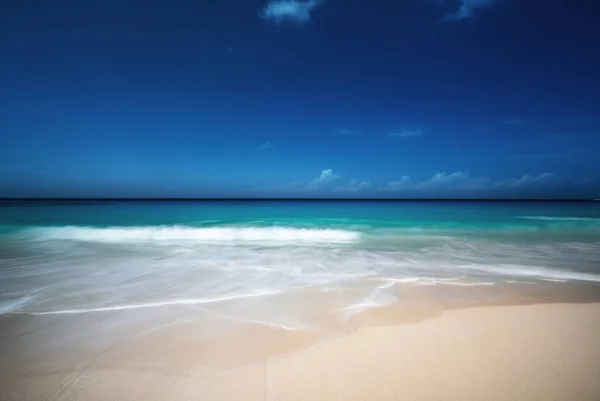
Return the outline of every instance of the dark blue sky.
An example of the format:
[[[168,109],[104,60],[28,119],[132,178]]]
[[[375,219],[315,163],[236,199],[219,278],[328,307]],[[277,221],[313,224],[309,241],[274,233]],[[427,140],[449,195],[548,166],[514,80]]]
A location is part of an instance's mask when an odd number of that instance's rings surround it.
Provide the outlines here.
[[[22,1],[0,4],[0,196],[140,196],[209,197],[213,196],[468,197],[600,197],[600,24],[600,3],[596,1],[547,0],[318,0],[94,1]]]

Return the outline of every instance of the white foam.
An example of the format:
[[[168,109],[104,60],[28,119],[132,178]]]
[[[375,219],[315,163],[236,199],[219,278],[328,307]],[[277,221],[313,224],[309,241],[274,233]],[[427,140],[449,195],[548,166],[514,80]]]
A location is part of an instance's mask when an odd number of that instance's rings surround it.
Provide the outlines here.
[[[600,282],[600,275],[564,270],[553,269],[541,267],[517,265],[484,265],[478,264],[474,265],[466,264],[457,266],[457,268],[478,270],[501,275],[516,277],[525,277],[549,280],[582,281]]]
[[[368,309],[382,307],[391,304],[397,300],[397,296],[394,289],[394,285],[397,282],[390,280],[375,288],[368,296],[356,303],[347,306],[342,309],[344,319],[347,319],[353,315]]]
[[[279,242],[342,243],[353,242],[359,238],[359,233],[352,231],[333,229],[315,229],[284,227],[210,227],[168,226],[128,227],[109,227],[105,228],[74,226],[37,228],[28,231],[40,239],[66,240],[109,243],[153,242],[170,241],[219,242]]]
[[[30,302],[33,298],[34,297],[26,296],[21,298],[0,303],[0,315],[13,312],[17,310],[21,307],[25,305]]]
[[[230,315],[220,313],[213,311],[209,311],[211,314],[219,317],[225,319],[243,323],[248,323],[266,326],[278,328],[288,331],[295,331],[307,328],[303,325],[294,325],[283,323],[273,323],[261,320],[253,319],[246,319]]]
[[[544,216],[517,216],[517,218],[530,220],[549,221],[571,221],[600,222],[600,218],[584,217],[576,217]]]
[[[222,297],[191,299],[183,299],[139,304],[119,305],[103,307],[79,309],[56,310],[50,311],[42,311],[38,312],[32,311],[26,311],[20,312],[32,315],[50,315],[73,314],[79,314],[99,312],[107,312],[129,310],[147,308],[160,307],[178,305],[192,305],[207,304],[240,299],[274,295],[280,293],[275,291],[266,291],[264,292],[260,292],[248,294],[242,294]]]
[[[137,336],[142,336],[146,335],[166,329],[172,327],[191,323],[194,321],[187,319],[189,320],[185,320],[169,323],[152,328],[142,332],[138,333]]]
[[[399,278],[389,277],[375,278],[372,280],[381,280],[395,284],[413,284],[413,286],[433,286],[438,285],[461,286],[466,286],[470,287],[479,286],[491,286],[496,284],[495,282],[469,281],[460,281],[465,279],[464,275],[459,277],[449,278],[421,277],[411,277]]]

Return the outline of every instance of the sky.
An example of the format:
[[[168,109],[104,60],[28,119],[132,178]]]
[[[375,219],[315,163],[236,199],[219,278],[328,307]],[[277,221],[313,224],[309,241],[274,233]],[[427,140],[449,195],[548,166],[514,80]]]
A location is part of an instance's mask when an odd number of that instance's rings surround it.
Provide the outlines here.
[[[214,197],[507,198],[581,197],[600,198],[600,34],[598,1],[534,0],[155,0],[43,1],[25,0],[0,5],[0,197]]]

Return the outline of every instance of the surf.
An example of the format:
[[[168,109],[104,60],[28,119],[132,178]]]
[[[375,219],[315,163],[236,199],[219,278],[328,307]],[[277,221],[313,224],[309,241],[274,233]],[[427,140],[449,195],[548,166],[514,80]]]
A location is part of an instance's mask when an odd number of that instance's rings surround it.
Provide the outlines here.
[[[589,222],[600,223],[600,218],[590,217],[582,217],[560,216],[516,216],[520,219],[531,220],[544,221],[553,222],[551,221],[560,222]]]
[[[28,230],[27,234],[43,240],[65,240],[106,243],[171,242],[181,241],[190,242],[218,242],[222,243],[235,242],[267,242],[290,243],[298,242],[305,243],[350,243],[358,240],[360,235],[358,232],[338,229],[329,229],[299,228],[275,226],[271,227],[203,227],[181,226],[154,226],[104,227],[65,226],[61,227],[39,227]]]

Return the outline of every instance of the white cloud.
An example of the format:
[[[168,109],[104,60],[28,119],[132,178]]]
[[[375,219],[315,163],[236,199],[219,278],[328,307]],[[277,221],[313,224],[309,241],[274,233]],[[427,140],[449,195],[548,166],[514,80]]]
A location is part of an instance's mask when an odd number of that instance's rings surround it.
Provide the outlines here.
[[[388,137],[413,137],[422,136],[426,134],[427,130],[421,127],[415,126],[403,126],[405,127],[400,127],[393,131],[387,134]]]
[[[317,179],[320,182],[331,182],[336,180],[340,177],[334,173],[332,169],[326,169],[328,170],[323,170],[320,175]]]
[[[404,191],[427,190],[442,190],[447,189],[470,190],[515,189],[538,188],[560,181],[561,177],[555,174],[549,173],[544,173],[537,175],[527,175],[514,179],[495,181],[481,177],[474,177],[464,172],[459,172],[447,173],[444,172],[435,174],[432,178],[423,181],[413,182],[408,176],[404,176],[398,181],[391,182],[381,189],[386,191],[399,192]]]
[[[471,17],[473,16],[476,9],[481,8],[488,6],[496,0],[461,0],[458,10],[452,13],[447,15],[443,20],[450,21],[456,21]]]
[[[354,179],[350,181],[345,185],[341,186],[335,188],[335,191],[340,192],[357,192],[371,188],[373,184],[369,181],[359,181],[355,179]]]
[[[326,169],[321,172],[320,176],[314,179],[307,185],[307,189],[312,190],[320,189],[325,188],[332,186],[339,177],[338,175],[334,173],[332,169]]]
[[[477,188],[482,189],[488,186],[490,180],[480,177],[471,177],[468,173],[462,172],[456,172],[448,174],[444,172],[433,175],[431,179],[417,183],[414,187],[419,188],[444,188],[467,189],[473,189]]]
[[[311,17],[311,13],[316,6],[321,2],[317,0],[271,0],[263,9],[260,15],[263,19],[279,24],[287,21],[294,22],[301,24],[309,21]]]
[[[390,182],[378,190],[383,191],[401,193],[407,196],[454,196],[462,193],[474,195],[481,194],[504,194],[527,193],[531,191],[549,189],[559,185],[568,185],[569,182],[566,177],[551,173],[544,173],[536,175],[526,175],[516,178],[496,181],[483,177],[472,176],[469,172],[455,172],[449,173],[441,172],[435,174],[430,178],[420,181],[416,181],[407,176],[402,176],[399,180]],[[338,183],[340,178],[332,169],[324,169],[316,179],[309,181],[297,181],[284,185],[284,189],[295,191],[315,191],[319,190],[352,193],[376,189],[372,181],[361,181],[353,179],[345,183]]]
[[[360,131],[349,129],[338,129],[337,131],[336,129],[336,134],[341,135],[356,135],[360,134]]]
[[[545,173],[535,176],[525,175],[520,178],[516,180],[505,182],[507,186],[516,187],[526,187],[534,185],[544,184],[555,181],[560,178],[558,175],[550,173]]]
[[[268,141],[264,143],[259,147],[264,150],[272,148],[273,146],[270,141]]]
[[[309,191],[326,190],[338,192],[357,192],[367,190],[373,187],[373,183],[370,181],[360,181],[355,179],[351,180],[344,184],[336,185],[341,177],[332,171],[332,169],[324,169],[318,177],[308,182],[300,180],[292,182],[284,186],[284,189],[298,191]]]
[[[456,172],[448,174],[444,172],[436,174],[429,180],[418,183],[417,186],[422,187],[432,187],[449,186],[453,186],[464,185],[465,183],[469,183],[472,179],[468,174],[461,172]]]
[[[409,176],[403,176],[400,180],[391,182],[385,186],[382,190],[389,191],[399,191],[403,189],[409,188],[413,185],[412,181]]]

